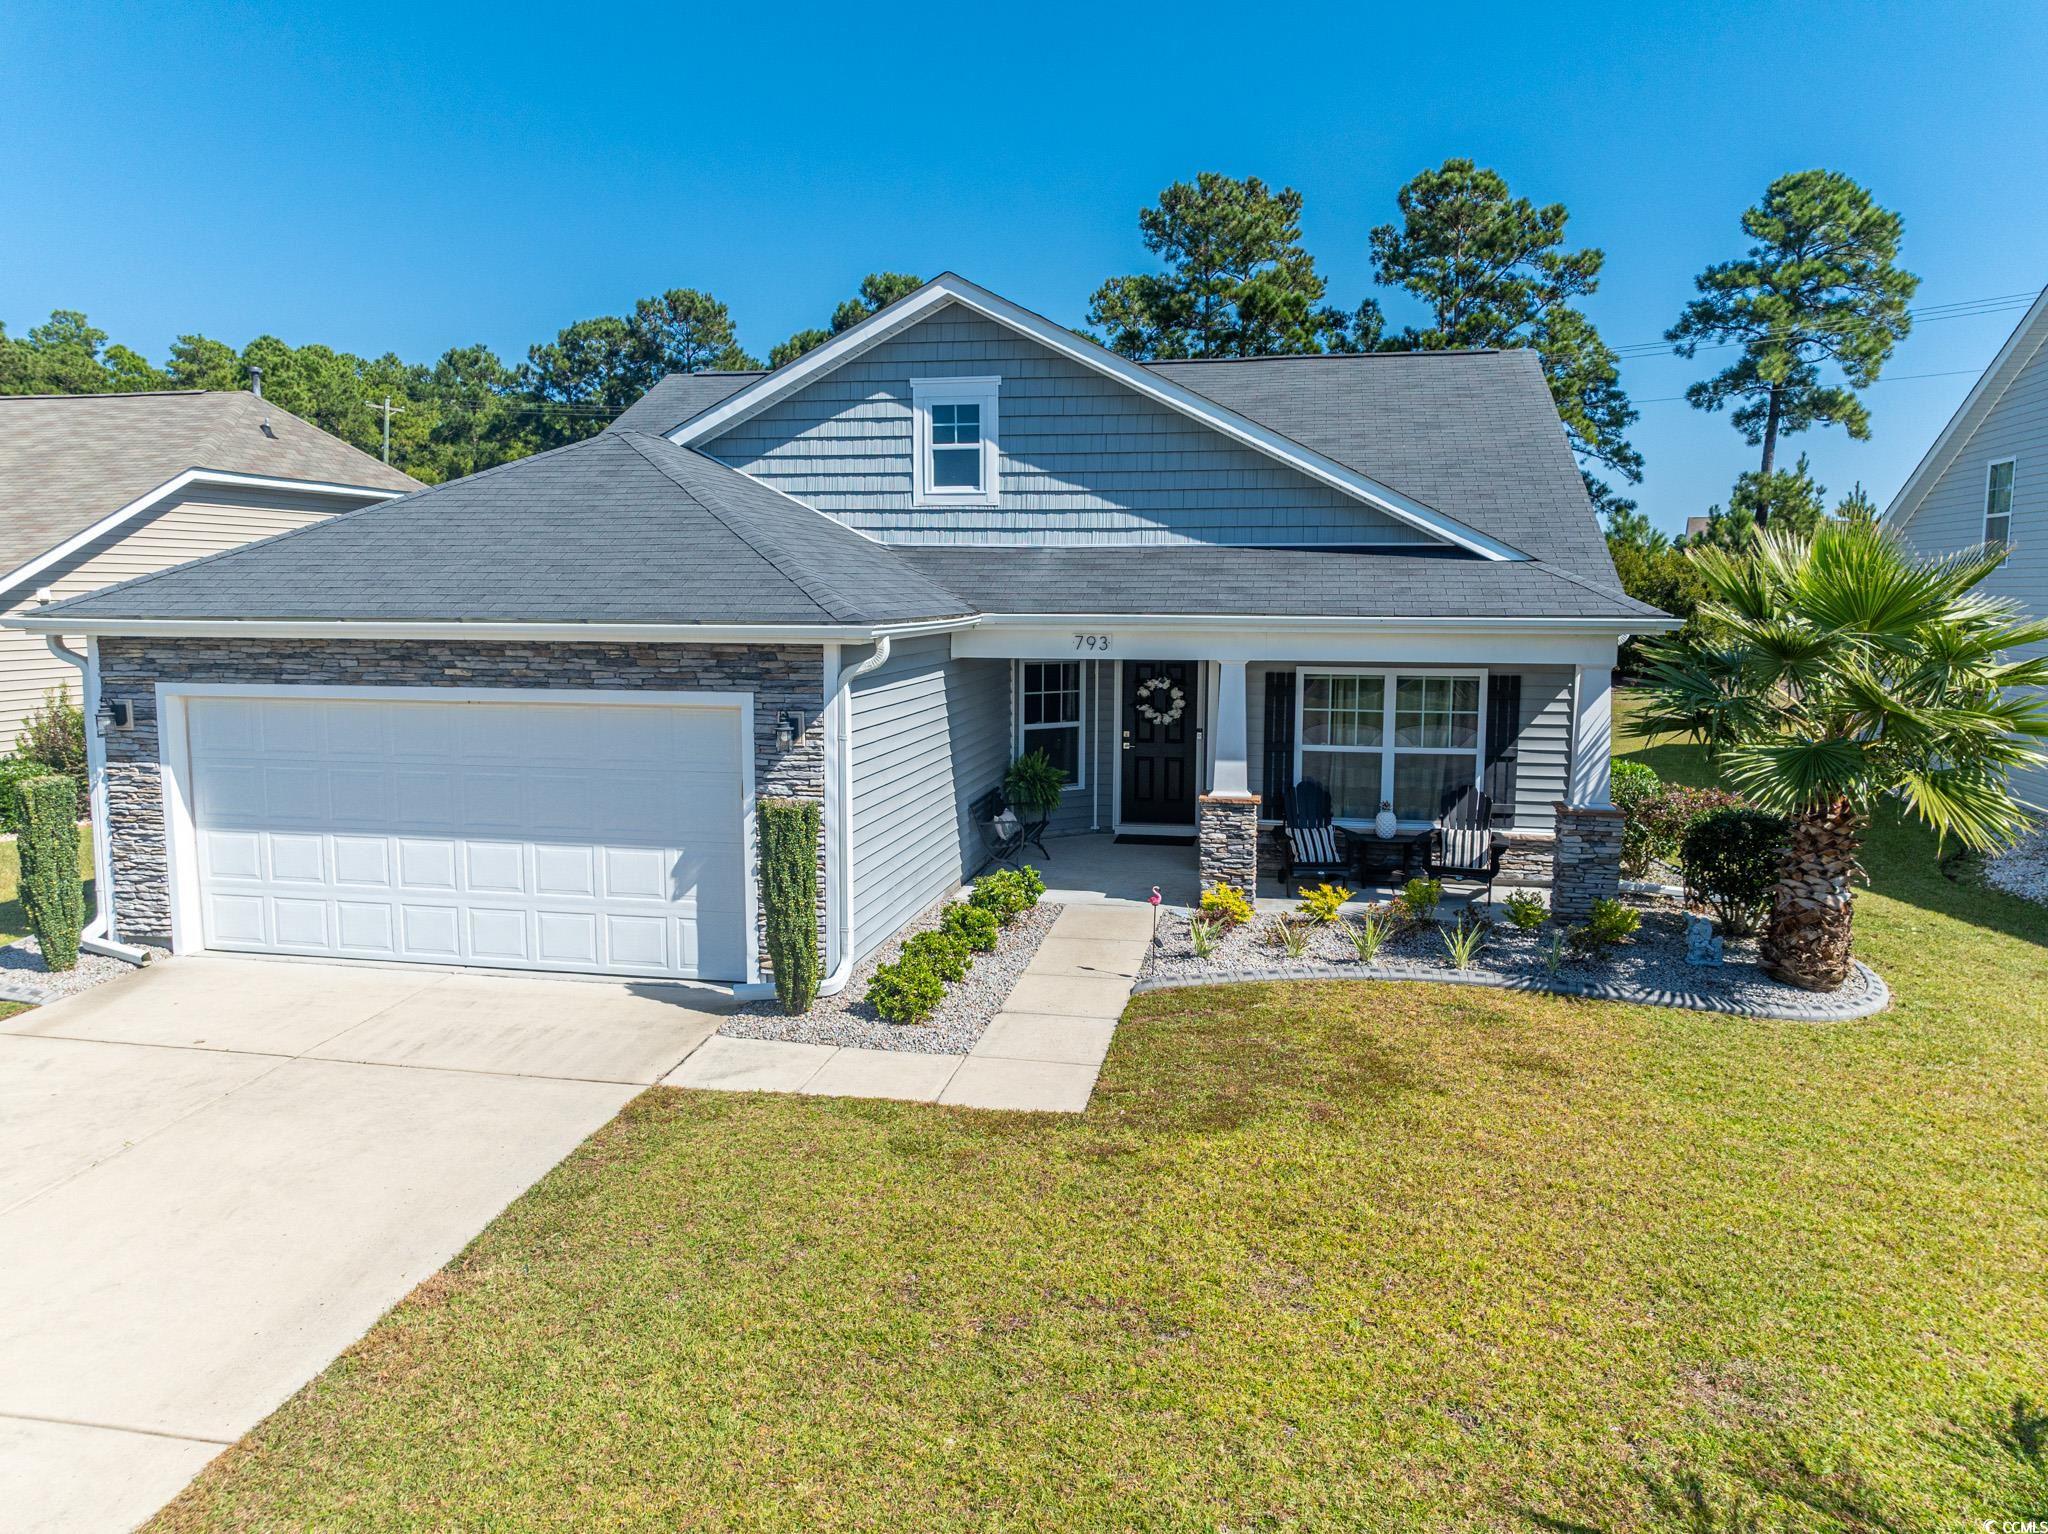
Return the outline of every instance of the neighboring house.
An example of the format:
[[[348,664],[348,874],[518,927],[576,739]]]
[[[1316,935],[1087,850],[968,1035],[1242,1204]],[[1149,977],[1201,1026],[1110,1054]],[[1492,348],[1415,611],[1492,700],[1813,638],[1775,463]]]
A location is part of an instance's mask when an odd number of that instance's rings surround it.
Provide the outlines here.
[[[32,610],[41,600],[75,596],[419,488],[412,479],[250,393],[189,391],[117,395],[0,397],[0,619]],[[78,698],[78,671],[51,652],[40,635],[0,629],[0,755],[12,749],[23,721],[53,687]]]
[[[1515,351],[1137,364],[949,274],[773,373],[670,376],[598,437],[16,620],[92,635],[94,695],[133,712],[103,737],[118,932],[197,947],[761,982],[755,805],[764,794],[821,800],[825,956],[835,978],[985,861],[975,812],[1017,751],[1042,747],[1070,779],[1054,828],[1197,838],[1203,879],[1248,884],[1288,788],[1304,773],[1328,782],[1345,823],[1366,826],[1384,797],[1414,826],[1481,788],[1535,864],[1558,838],[1576,894],[1614,876],[1619,834],[1608,798],[1610,672],[1621,637],[1675,624],[1622,592],[1534,354]]]
[[[1940,555],[1995,541],[2010,548],[2008,560],[1984,583],[1985,592],[2020,600],[2034,617],[2048,616],[2048,289],[2044,289],[1886,510],[1884,520],[1918,551]],[[2048,769],[2037,767],[2014,775],[2014,789],[2032,805],[2048,811]]]

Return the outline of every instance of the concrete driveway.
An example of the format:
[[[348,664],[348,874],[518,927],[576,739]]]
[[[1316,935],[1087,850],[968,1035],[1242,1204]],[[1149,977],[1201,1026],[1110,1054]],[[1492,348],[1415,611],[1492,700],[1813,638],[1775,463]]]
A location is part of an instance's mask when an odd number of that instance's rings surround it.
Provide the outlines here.
[[[172,961],[0,1023],[0,1504],[9,1530],[124,1531],[150,1515],[223,1447],[254,1427],[642,1088],[670,1070],[716,1029],[730,1002],[718,991],[388,967],[195,957]]]

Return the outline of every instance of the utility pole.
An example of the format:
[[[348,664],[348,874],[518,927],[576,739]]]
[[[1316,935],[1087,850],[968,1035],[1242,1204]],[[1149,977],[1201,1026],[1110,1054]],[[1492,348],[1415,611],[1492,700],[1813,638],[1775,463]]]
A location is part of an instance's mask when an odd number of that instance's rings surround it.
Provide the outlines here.
[[[388,393],[381,404],[370,402],[368,408],[382,412],[383,450],[382,455],[384,464],[388,465],[390,461],[390,442],[391,416],[395,413],[404,413],[404,407],[394,406]]]

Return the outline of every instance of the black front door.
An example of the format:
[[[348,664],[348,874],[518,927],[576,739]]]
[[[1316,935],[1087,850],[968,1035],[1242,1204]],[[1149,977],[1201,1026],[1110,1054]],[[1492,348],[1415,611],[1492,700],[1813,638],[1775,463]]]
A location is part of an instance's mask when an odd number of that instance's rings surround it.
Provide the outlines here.
[[[1122,783],[1120,817],[1125,824],[1191,825],[1195,820],[1198,693],[1194,662],[1126,662],[1123,667],[1123,696],[1121,706]]]

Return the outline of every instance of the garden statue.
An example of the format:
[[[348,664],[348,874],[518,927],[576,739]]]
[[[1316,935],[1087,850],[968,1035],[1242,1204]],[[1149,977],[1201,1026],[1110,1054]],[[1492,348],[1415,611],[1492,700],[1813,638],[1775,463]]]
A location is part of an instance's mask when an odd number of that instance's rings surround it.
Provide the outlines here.
[[[1695,916],[1688,919],[1686,964],[1698,967],[1712,967],[1723,963],[1723,938],[1716,933],[1713,921],[1709,917]]]

